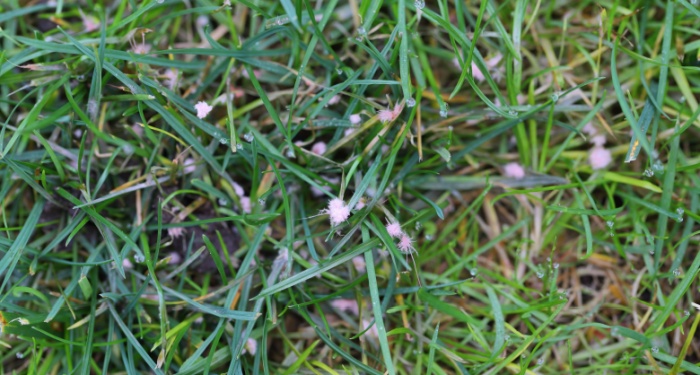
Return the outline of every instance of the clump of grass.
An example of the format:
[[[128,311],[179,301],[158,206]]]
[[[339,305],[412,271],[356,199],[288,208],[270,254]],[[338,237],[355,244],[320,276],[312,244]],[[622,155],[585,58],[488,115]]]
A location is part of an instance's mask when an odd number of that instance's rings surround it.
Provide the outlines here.
[[[458,374],[541,373],[699,373],[698,310],[698,173],[697,30],[700,18],[696,5],[685,0],[659,4],[574,2],[350,1],[199,1],[189,4],[169,0],[80,5],[71,3],[0,4],[0,174],[0,373],[279,373]]]

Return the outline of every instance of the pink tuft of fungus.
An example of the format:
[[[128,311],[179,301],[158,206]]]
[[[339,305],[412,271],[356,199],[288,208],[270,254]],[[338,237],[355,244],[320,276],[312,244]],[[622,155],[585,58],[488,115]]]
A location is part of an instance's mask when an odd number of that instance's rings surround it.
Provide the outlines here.
[[[582,132],[590,136],[592,136],[596,134],[597,132],[597,128],[592,124],[594,123],[588,123],[582,128]]]
[[[398,249],[403,253],[408,254],[415,252],[415,250],[413,246],[413,241],[407,234],[403,233],[400,238],[398,245]]]
[[[167,231],[168,235],[173,239],[181,237],[185,232],[185,228],[181,227],[174,227],[172,228],[168,228]]]
[[[357,301],[353,299],[336,299],[331,302],[331,306],[335,309],[340,311],[349,312],[357,316],[359,315],[359,306]]]
[[[81,16],[85,30],[88,33],[99,29],[100,25],[100,22],[96,18],[91,16],[87,16],[83,13],[82,9],[78,8],[79,12]]]
[[[248,338],[245,343],[244,348],[242,352],[243,354],[248,353],[253,356],[256,354],[257,350],[257,342],[256,340],[252,338]]]
[[[312,145],[311,152],[317,155],[324,155],[327,150],[327,145],[325,142],[319,141]]]
[[[504,165],[503,168],[503,172],[504,176],[509,178],[520,179],[524,178],[526,174],[525,170],[522,165],[516,162],[512,162]]]
[[[389,235],[394,238],[399,238],[404,234],[399,223],[397,222],[391,222],[386,225],[386,229]]]
[[[141,31],[142,41],[140,44],[135,42],[133,38],[129,40],[131,45],[131,51],[136,54],[138,54],[145,55],[149,53],[151,49],[151,45],[146,43],[145,40],[145,34],[146,32],[150,32],[150,30]]]
[[[486,78],[477,65],[473,60],[471,63],[472,75],[475,81],[479,82],[483,82]]]
[[[329,215],[331,224],[334,227],[346,221],[350,215],[350,207],[348,207],[342,199],[338,198],[333,198],[329,203],[328,208],[321,211],[321,212]]]
[[[400,114],[403,108],[400,104],[396,104],[393,109],[387,109],[381,110],[379,111],[377,116],[378,120],[384,123],[393,122]]]
[[[612,161],[612,156],[611,151],[602,147],[595,147],[590,150],[589,155],[589,164],[591,165],[592,169],[597,170],[602,169],[608,166]]]
[[[366,337],[368,337],[373,340],[377,340],[379,335],[377,327],[374,323],[367,320],[363,320],[362,323],[361,330],[366,331],[365,334],[360,338],[363,339]]]
[[[357,272],[361,274],[365,273],[366,271],[366,264],[363,256],[357,256],[352,259],[352,261],[353,265]]]
[[[590,138],[589,141],[589,142],[593,144],[597,147],[601,147],[605,145],[606,141],[606,139],[605,135],[601,134],[597,135],[595,135]]]
[[[197,117],[201,119],[205,117],[212,111],[213,107],[209,105],[205,102],[204,101],[200,101],[194,106],[196,111],[197,111]]]

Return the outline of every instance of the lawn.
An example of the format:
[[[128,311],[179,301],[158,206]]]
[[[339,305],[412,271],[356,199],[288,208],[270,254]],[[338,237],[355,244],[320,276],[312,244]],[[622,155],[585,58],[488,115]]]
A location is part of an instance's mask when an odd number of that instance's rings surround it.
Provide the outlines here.
[[[45,1],[1,0],[0,13],[0,374],[700,374],[700,172],[700,9],[695,0],[582,1],[368,0],[199,0]]]

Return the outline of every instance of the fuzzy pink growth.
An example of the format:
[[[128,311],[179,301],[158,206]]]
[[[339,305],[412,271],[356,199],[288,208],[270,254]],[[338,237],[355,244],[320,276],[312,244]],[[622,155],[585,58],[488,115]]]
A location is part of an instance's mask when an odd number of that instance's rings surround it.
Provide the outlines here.
[[[378,113],[378,118],[382,123],[390,122],[394,120],[393,111],[388,109],[384,109],[386,110],[380,110]]]
[[[386,229],[389,234],[391,237],[398,238],[402,236],[403,232],[399,223],[397,222],[391,222],[386,225]]]
[[[591,166],[594,170],[602,169],[608,166],[612,161],[612,156],[610,150],[606,149],[602,147],[595,147],[589,151],[589,162]]]
[[[247,352],[254,356],[256,354],[257,350],[257,342],[256,340],[252,338],[248,338],[242,352],[244,354]]]
[[[399,250],[403,253],[411,253],[415,251],[412,240],[407,234],[403,233],[400,238],[398,245]]]
[[[352,259],[352,261],[354,266],[357,272],[361,274],[366,272],[366,264],[363,256],[357,256]]]
[[[523,166],[516,162],[512,162],[504,165],[503,170],[505,176],[510,178],[519,179],[524,178],[526,174]]]
[[[349,119],[352,124],[355,125],[359,124],[361,121],[361,116],[358,114],[353,114],[351,115],[350,115]]]
[[[171,252],[169,255],[169,257],[168,264],[175,265],[180,264],[182,261],[182,257],[179,253],[175,252]]]
[[[366,330],[365,335],[371,339],[375,340],[378,339],[379,333],[378,335],[378,330],[376,324],[371,323],[367,320],[363,320],[362,323],[362,327],[361,327],[363,331]],[[360,339],[364,339],[365,336],[364,336]],[[370,328],[370,324],[372,324],[371,326]]]
[[[189,174],[195,172],[196,168],[196,161],[192,158],[188,158],[184,160],[183,165],[183,173],[185,174]]]
[[[334,105],[340,102],[341,98],[341,96],[339,95],[335,95],[328,101],[328,105]]]
[[[481,82],[485,80],[485,77],[477,65],[473,60],[471,63],[472,75],[474,79],[478,82]]]
[[[346,221],[350,215],[350,209],[341,198],[333,198],[329,203],[328,208],[323,211],[323,213],[327,213],[329,215],[331,224],[334,227]]]
[[[140,44],[134,43],[136,42],[132,39],[131,38],[130,43],[132,46],[132,52],[137,54],[141,54],[144,55],[149,53],[151,48],[151,46],[145,42],[145,33],[141,33],[142,38],[142,42]]]
[[[606,138],[605,135],[601,134],[593,136],[588,141],[598,147],[600,147],[604,146],[606,142]]]
[[[81,15],[82,20],[83,18],[83,23],[85,30],[85,32],[91,32],[96,30],[100,28],[100,23],[90,16],[85,16],[82,11],[83,10],[79,10]]]
[[[174,89],[177,83],[178,79],[178,74],[176,70],[171,68],[172,69],[167,69],[163,75],[164,81],[165,84],[172,90]]]
[[[319,141],[321,142],[317,142],[311,147],[311,152],[318,155],[324,155],[327,150],[327,146],[325,142]]]
[[[349,312],[355,315],[355,316],[359,315],[359,306],[356,300],[352,299],[336,299],[331,302],[331,306],[335,309],[340,311]]]
[[[185,229],[182,227],[175,227],[171,228],[168,228],[167,231],[169,236],[173,238],[177,238],[181,236],[185,233]]]
[[[595,126],[591,123],[587,123],[582,129],[583,132],[590,136],[592,136],[596,134],[597,132],[597,130]]]
[[[151,46],[147,44],[137,44],[132,47],[132,52],[136,54],[145,55],[149,53],[151,48]]]
[[[255,69],[257,70],[253,70],[253,71],[255,78],[259,79],[262,75],[262,72],[263,71]],[[249,74],[246,68],[242,70],[242,75],[246,78],[250,78]]]
[[[245,196],[241,196],[240,199],[240,206],[242,211],[246,213],[251,213],[252,209],[252,207],[250,197]]]
[[[398,104],[397,103],[393,109],[393,110],[388,109],[380,110],[378,113],[378,117],[377,117],[381,122],[385,123],[394,121],[400,114],[403,108],[403,107]]]
[[[194,106],[196,111],[197,111],[197,117],[201,119],[205,117],[212,111],[213,107],[209,105],[205,102],[204,101],[200,101]]]

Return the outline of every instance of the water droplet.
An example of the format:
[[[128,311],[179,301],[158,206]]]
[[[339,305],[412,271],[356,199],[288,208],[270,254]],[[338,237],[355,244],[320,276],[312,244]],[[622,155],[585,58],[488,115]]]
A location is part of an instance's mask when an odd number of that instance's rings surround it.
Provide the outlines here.
[[[544,276],[544,272],[542,271],[537,271],[536,274],[539,279],[542,279]]]
[[[416,104],[416,100],[413,98],[408,98],[406,101],[406,106],[410,108],[414,107]]]
[[[656,254],[655,253],[653,249],[651,250],[649,250],[649,254],[652,255]]]
[[[163,4],[165,0],[155,0],[158,2],[156,3]]]
[[[243,147],[241,143],[237,143],[236,146],[236,148],[240,150],[241,149],[243,149]]]
[[[472,276],[476,276],[477,272],[478,274],[478,269],[476,268],[472,268],[471,270],[470,268],[470,273]]]
[[[663,173],[664,169],[664,166],[662,162],[658,159],[656,160],[655,160],[651,167],[653,171],[657,172],[658,173]]]
[[[218,204],[221,206],[226,206],[228,203],[228,201],[224,199],[220,199],[222,198],[218,199]]]
[[[220,138],[219,139],[220,144],[228,144],[228,139],[224,137]]]
[[[676,210],[676,213],[680,216],[684,214],[684,209],[680,207],[679,206]]]
[[[544,358],[539,358],[537,361],[537,365],[540,366],[544,364]]]
[[[554,269],[558,269],[560,265],[558,264],[560,263],[554,263],[553,266]]]
[[[251,133],[247,133],[243,136],[244,138],[247,142],[252,142],[254,138],[253,134]]]
[[[512,109],[507,112],[512,116],[517,116],[518,114],[518,112],[516,110]]]
[[[675,277],[679,277],[681,275],[681,271],[680,268],[675,268],[672,272],[674,276]]]
[[[504,340],[507,342],[511,340],[511,339],[510,335],[505,335]]]
[[[611,229],[613,228],[614,224],[614,222],[612,221],[606,221],[606,225]]]
[[[685,310],[684,313],[685,316],[690,316],[690,312],[687,310]]]
[[[552,101],[556,103],[559,99],[559,95],[557,93],[553,93],[550,97]]]
[[[657,353],[659,352],[659,348],[655,346],[651,348],[651,350],[653,353]]]
[[[693,5],[697,5],[697,0],[690,0],[690,3]]]
[[[286,152],[286,156],[289,158],[294,158],[295,156],[294,150],[290,148]]]
[[[680,98],[680,103],[685,103],[686,99],[686,97],[684,96]]]
[[[414,226],[415,230],[420,230],[422,225],[421,224],[420,222],[416,222]]]
[[[547,257],[546,260],[547,263],[550,263],[551,261],[551,257]]]
[[[364,27],[360,26],[357,30],[358,34],[361,35],[366,35],[367,33]]]
[[[433,240],[433,236],[428,234],[426,236],[425,234],[425,239],[429,241]]]
[[[263,205],[265,204],[265,200],[261,198],[258,200],[259,205]]]
[[[139,263],[143,263],[145,261],[145,257],[143,255],[139,254],[138,254],[134,256],[134,258],[135,262]]]
[[[611,331],[611,336],[615,337],[619,336],[619,329],[617,327],[613,327]]]
[[[425,6],[426,5],[424,0],[415,0],[414,5],[416,8],[416,9],[420,10],[424,8]]]
[[[654,175],[654,171],[651,169],[647,168],[644,172],[643,175],[646,177],[653,177]]]
[[[24,353],[22,352],[17,352],[16,354],[16,358],[21,359],[25,358],[24,357]]]

